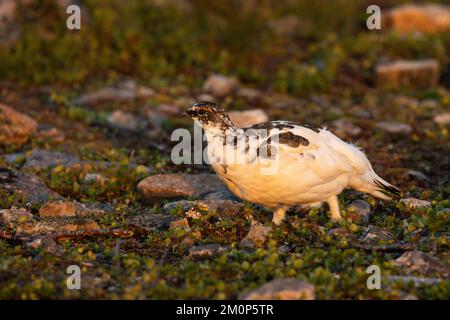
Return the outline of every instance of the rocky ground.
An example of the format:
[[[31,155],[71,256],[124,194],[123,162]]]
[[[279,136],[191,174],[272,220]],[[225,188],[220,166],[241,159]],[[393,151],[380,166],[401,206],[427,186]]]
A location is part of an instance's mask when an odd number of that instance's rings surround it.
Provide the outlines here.
[[[264,7],[252,8],[265,24],[249,19],[248,7],[239,8],[239,17],[227,15],[227,7],[210,8],[206,14],[188,2],[174,1],[167,7],[135,0],[129,7],[117,4],[117,12],[104,5],[84,1],[88,25],[99,34],[60,35],[53,25],[58,6],[47,0],[50,11],[47,24],[36,26],[33,17],[42,17],[42,9],[33,9],[30,20],[3,19],[1,27],[17,31],[4,33],[0,53],[0,169],[0,299],[78,298],[229,299],[446,299],[450,298],[449,233],[450,120],[449,33],[448,19],[426,19],[429,10],[450,16],[448,7],[397,7],[384,17],[388,31],[372,33],[354,23],[336,34],[304,16],[285,15],[282,8],[270,17]],[[270,211],[235,198],[206,165],[174,165],[170,159],[172,130],[193,126],[181,113],[197,100],[221,101],[239,127],[276,118],[329,128],[340,137],[361,146],[380,175],[403,190],[404,198],[386,203],[347,189],[339,198],[345,221],[336,226],[329,221],[327,207],[291,210],[284,225],[273,226]],[[118,13],[139,15],[144,22],[161,18],[160,25],[175,23],[173,17],[215,17],[211,12],[222,15],[222,23],[206,20],[224,35],[214,41],[190,24],[178,31],[158,30],[154,40],[165,50],[161,56],[141,35],[147,27],[119,24],[110,30],[129,30],[129,34],[114,39],[107,26],[115,23]],[[82,290],[68,290],[66,268],[74,263],[82,268]],[[381,290],[369,290],[366,285],[368,266],[379,265],[382,277]],[[229,19],[240,19],[239,30],[253,32],[259,46],[257,50],[243,34],[238,40],[226,38],[237,33]],[[8,6],[0,7],[0,16],[12,17]],[[98,53],[85,58],[83,44]],[[62,56],[82,59],[69,66]],[[19,5],[29,9],[34,1],[18,1]],[[158,7],[158,18],[146,13]],[[202,36],[186,39],[188,34],[195,31]],[[38,34],[41,42],[33,43],[30,36]],[[269,32],[270,45],[260,39]],[[116,46],[99,42],[106,37]],[[411,14],[418,16],[411,29]],[[230,51],[216,49],[225,43]],[[340,25],[325,15],[321,19]],[[249,52],[238,46],[243,43],[249,46]],[[147,58],[155,54],[156,65]],[[65,49],[72,44],[71,54]]]

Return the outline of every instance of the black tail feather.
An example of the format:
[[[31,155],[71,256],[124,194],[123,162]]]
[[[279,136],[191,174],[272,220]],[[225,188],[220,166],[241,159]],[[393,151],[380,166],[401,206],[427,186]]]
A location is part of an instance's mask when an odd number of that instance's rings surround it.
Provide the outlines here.
[[[397,197],[399,197],[401,196],[401,192],[398,188],[394,187],[396,186],[388,185],[378,180],[374,180],[375,185],[380,188],[380,192],[381,192],[388,195],[388,196],[393,195]]]

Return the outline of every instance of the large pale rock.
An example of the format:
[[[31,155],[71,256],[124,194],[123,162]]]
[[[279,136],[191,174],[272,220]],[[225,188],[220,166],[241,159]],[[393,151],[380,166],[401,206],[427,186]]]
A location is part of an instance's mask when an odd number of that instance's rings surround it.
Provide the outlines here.
[[[156,174],[148,177],[141,181],[137,187],[139,193],[142,198],[149,200],[157,198],[171,198],[195,196],[200,197],[217,191],[226,189],[226,186],[221,183],[217,176],[210,174]]]
[[[439,61],[432,59],[426,60],[400,60],[392,62],[381,63],[376,66],[375,70],[377,78],[377,82],[378,86],[391,89],[410,87],[411,88],[423,88],[434,87],[439,83],[440,71]]]
[[[237,111],[232,111],[228,113],[230,118],[236,127],[241,128],[249,127],[255,124],[267,122],[269,118],[265,111],[261,109],[251,109],[253,110]]]
[[[20,145],[24,144],[37,129],[37,122],[28,116],[18,112],[9,107],[5,105],[0,103],[0,145]]]
[[[234,94],[238,88],[238,83],[236,79],[217,74],[213,74],[208,77],[203,86],[203,90],[205,93],[212,94],[214,97],[221,98]]]
[[[442,32],[450,30],[450,6],[446,5],[432,4],[406,4],[386,11],[382,13],[382,29],[393,30],[403,34],[409,34],[417,32],[429,34]]]
[[[240,297],[241,299],[246,300],[315,300],[315,288],[312,284],[293,278],[285,278],[283,279],[279,279],[273,280],[254,290]]]

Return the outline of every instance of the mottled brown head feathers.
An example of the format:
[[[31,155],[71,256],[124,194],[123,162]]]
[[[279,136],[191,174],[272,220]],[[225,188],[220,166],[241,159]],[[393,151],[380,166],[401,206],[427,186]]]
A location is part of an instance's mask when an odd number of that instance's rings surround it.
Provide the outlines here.
[[[223,129],[228,129],[233,127],[233,124],[230,119],[228,115],[222,106],[218,104],[210,102],[200,102],[195,104],[189,109],[185,113],[185,115],[199,122],[204,126],[206,125],[216,127]]]

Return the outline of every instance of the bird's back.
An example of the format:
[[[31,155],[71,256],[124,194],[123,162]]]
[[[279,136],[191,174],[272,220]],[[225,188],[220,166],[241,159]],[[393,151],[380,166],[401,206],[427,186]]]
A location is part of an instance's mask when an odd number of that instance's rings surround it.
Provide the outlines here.
[[[265,145],[270,147],[270,158],[267,153],[260,152],[253,163],[230,163],[213,165],[214,170],[236,195],[249,201],[260,203],[270,206],[282,203],[289,205],[322,201],[327,197],[338,193],[348,185],[353,169],[352,158],[358,158],[358,149],[344,142],[327,130],[297,125],[291,122],[273,121],[243,129],[244,134],[251,130],[262,138],[258,143],[258,149]]]

